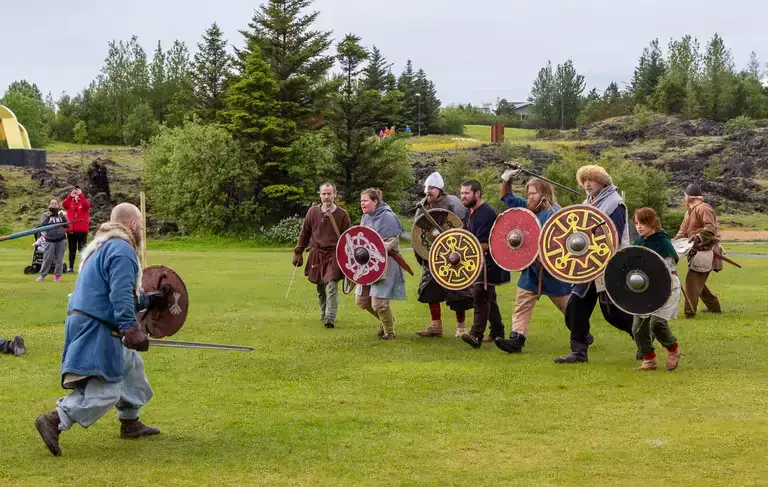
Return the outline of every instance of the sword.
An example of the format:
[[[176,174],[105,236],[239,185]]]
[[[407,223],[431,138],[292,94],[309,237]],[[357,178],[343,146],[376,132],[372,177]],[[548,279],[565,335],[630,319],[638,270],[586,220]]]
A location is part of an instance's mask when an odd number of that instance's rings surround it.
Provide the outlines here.
[[[742,266],[734,261],[722,255],[713,252],[714,257],[730,264],[735,266],[739,268],[742,268]]]
[[[559,187],[577,195],[582,194],[578,191],[561,184],[534,173],[523,168],[518,166],[519,163],[509,162],[504,162],[503,164],[516,170],[545,181],[549,183]]]
[[[286,295],[286,299],[287,299],[293,282],[295,277],[296,271],[298,267],[299,266],[294,266],[294,270],[292,275]]]
[[[223,350],[230,351],[254,351],[254,348],[245,346],[226,345],[194,342],[161,340],[157,339],[149,339],[150,346],[174,348],[197,349]]]

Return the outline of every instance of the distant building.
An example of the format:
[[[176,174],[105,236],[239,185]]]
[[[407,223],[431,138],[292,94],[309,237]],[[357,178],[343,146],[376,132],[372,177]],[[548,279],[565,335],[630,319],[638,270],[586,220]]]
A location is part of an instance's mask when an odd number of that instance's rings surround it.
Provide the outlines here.
[[[519,116],[521,120],[525,120],[534,116],[534,107],[533,103],[529,102],[514,102],[510,103],[514,106],[514,113]]]

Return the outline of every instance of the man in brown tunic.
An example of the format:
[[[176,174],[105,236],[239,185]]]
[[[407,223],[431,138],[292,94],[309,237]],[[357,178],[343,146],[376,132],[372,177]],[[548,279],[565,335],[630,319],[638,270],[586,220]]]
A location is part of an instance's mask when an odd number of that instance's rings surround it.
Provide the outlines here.
[[[703,201],[703,194],[698,184],[690,184],[685,191],[684,202],[687,210],[679,231],[675,238],[688,238],[694,245],[688,256],[689,267],[684,286],[687,297],[684,310],[686,318],[693,318],[696,314],[699,298],[703,301],[709,312],[720,313],[721,309],[718,298],[710,291],[706,285],[710,272],[722,270],[722,260],[714,258],[714,254],[722,254],[722,249],[719,244],[720,240],[716,214],[712,207]]]
[[[341,234],[351,226],[349,214],[334,203],[336,196],[336,186],[331,183],[324,183],[320,188],[319,194],[322,204],[311,207],[304,220],[293,255],[293,265],[299,268],[303,263],[303,253],[307,246],[311,247],[305,270],[305,274],[311,283],[316,284],[320,310],[321,321],[328,328],[335,328],[338,298],[338,281],[344,277],[335,258],[335,248]]]

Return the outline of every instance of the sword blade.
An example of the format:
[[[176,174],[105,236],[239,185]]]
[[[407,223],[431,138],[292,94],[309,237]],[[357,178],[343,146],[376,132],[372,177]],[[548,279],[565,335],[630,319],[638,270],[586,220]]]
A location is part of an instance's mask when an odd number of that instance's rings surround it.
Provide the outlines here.
[[[196,342],[176,341],[153,339],[149,339],[150,346],[174,348],[197,349],[225,350],[228,351],[247,351],[249,352],[254,350],[254,348],[245,346],[226,345]]]
[[[577,195],[581,194],[580,192],[571,188],[551,180],[528,170],[523,168],[519,168],[519,171],[527,174],[531,176],[545,181],[549,183],[571,192]],[[505,165],[510,166],[511,163],[507,162],[504,162]]]

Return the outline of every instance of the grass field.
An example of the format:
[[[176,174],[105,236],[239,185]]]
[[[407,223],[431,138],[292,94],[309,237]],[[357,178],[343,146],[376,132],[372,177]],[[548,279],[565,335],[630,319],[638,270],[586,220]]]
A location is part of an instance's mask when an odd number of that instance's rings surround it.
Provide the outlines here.
[[[721,298],[726,314],[672,322],[684,355],[677,372],[634,373],[634,344],[596,317],[589,365],[557,366],[551,360],[567,350],[567,332],[550,304],[543,302],[535,313],[525,353],[510,357],[490,345],[476,351],[453,337],[422,340],[413,334],[428,321],[428,309],[414,300],[418,277],[407,277],[408,301],[393,303],[399,339],[386,343],[376,339],[377,322],[356,308],[352,296],[341,297],[337,330],[325,330],[318,320],[313,287],[298,273],[288,300],[285,295],[291,273],[290,252],[218,252],[150,251],[149,262],[169,264],[184,276],[192,299],[190,318],[176,339],[252,345],[254,353],[152,349],[143,355],[156,396],[143,410],[142,420],[163,430],[161,436],[135,441],[120,440],[114,411],[86,431],[77,426],[61,435],[63,458],[50,456],[33,426],[34,417],[51,409],[62,394],[58,376],[67,298],[74,277],[65,275],[63,284],[37,283],[20,273],[30,253],[13,249],[0,252],[0,336],[24,335],[31,353],[21,358],[0,355],[0,484],[11,485],[204,485],[510,485],[646,485],[651,484],[764,485],[768,476],[768,423],[766,416],[768,373],[768,307],[755,295],[768,285],[768,259],[739,259],[749,270],[728,270],[711,278],[711,287]],[[513,306],[513,285],[498,291],[507,329]]]
[[[473,138],[485,142],[490,142],[491,132],[491,127],[483,125],[467,125],[465,128],[465,137]],[[505,140],[509,141],[530,140],[535,140],[536,130],[505,127]]]

